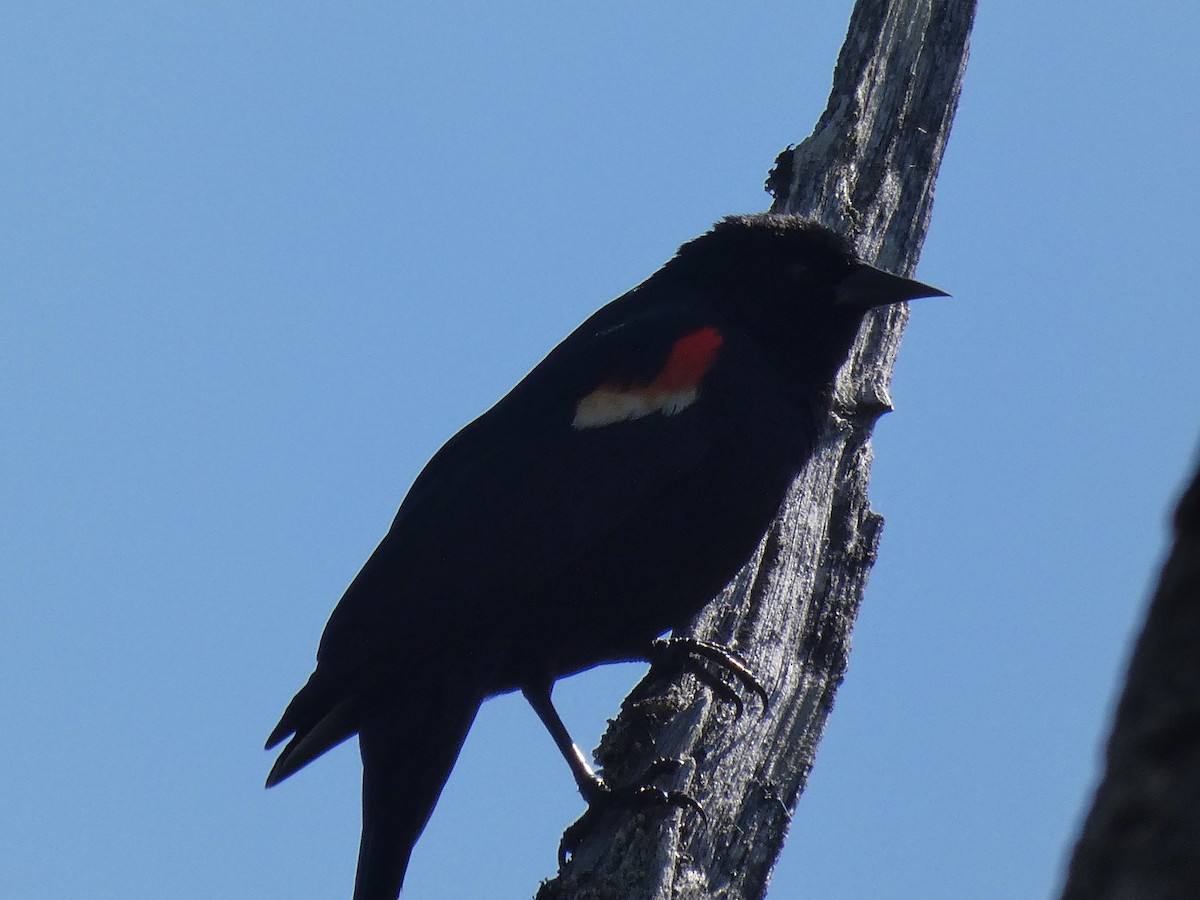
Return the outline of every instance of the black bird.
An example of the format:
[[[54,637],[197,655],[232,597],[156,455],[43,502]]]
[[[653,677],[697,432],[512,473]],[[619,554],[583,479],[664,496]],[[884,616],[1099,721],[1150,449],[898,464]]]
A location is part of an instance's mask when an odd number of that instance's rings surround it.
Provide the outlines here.
[[[357,732],[363,763],[363,824],[354,900],[396,900],[414,844],[430,815],[481,702],[491,695],[521,689],[545,722],[590,804],[607,793],[568,736],[549,699],[555,680],[605,662],[648,658],[653,639],[684,622],[725,586],[751,554],[776,512],[793,476],[809,457],[829,407],[834,376],[847,357],[864,316],[873,307],[943,292],[858,262],[848,241],[822,226],[793,216],[763,214],[726,218],[680,251],[650,279],[593,314],[492,408],[448,441],[414,481],[389,531],[337,605],[320,641],[315,672],[287,708],[267,742],[268,750],[291,736],[266,781],[272,787]]]

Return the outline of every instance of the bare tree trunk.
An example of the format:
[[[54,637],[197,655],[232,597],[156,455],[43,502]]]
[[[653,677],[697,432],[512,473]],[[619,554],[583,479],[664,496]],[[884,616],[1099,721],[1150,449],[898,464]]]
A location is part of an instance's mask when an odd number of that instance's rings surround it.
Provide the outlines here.
[[[1075,851],[1063,897],[1067,900],[1174,900],[1200,897],[1200,475],[1198,471],[1175,514],[1176,543],[1165,565],[1142,632],[1135,649],[1108,746],[1106,771]]]
[[[668,786],[690,793],[706,811],[707,827],[692,813],[652,811],[613,812],[591,832],[567,866],[538,892],[538,900],[665,900],[669,898],[762,898],[847,664],[851,632],[883,524],[867,503],[871,432],[876,418],[890,408],[888,384],[908,309],[894,306],[868,317],[850,361],[839,376],[833,414],[814,458],[799,475],[780,514],[751,561],[726,592],[695,617],[689,634],[735,647],[771,693],[772,703],[760,718],[752,701],[747,713],[735,719],[732,708],[686,678],[672,685],[643,682],[627,699],[596,753],[610,783],[621,785],[641,775],[656,756],[676,757],[687,761]],[[780,155],[768,184],[776,197],[773,210],[804,214],[854,237],[861,256],[899,274],[912,274],[929,222],[934,184],[957,104],[975,9],[975,0],[858,0],[835,72],[829,104],[809,139]]]

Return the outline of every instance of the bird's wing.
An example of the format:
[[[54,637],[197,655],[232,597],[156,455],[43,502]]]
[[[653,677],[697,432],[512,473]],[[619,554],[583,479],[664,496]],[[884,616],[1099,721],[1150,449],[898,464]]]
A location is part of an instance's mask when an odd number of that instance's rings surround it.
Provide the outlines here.
[[[712,372],[723,365],[735,341],[719,324],[694,309],[645,304],[641,311],[629,310],[628,295],[586,321],[493,408],[458,433],[434,457],[413,484],[388,533],[343,596],[328,623],[319,647],[317,671],[290,705],[267,743],[272,747],[294,732],[268,783],[280,781],[356,731],[356,694],[368,683],[402,678],[405,667],[418,668],[426,657],[445,653],[448,636],[468,630],[486,632],[521,619],[520,600],[621,528],[702,461],[712,444],[715,425],[706,392]]]
[[[426,622],[439,632],[482,617],[505,618],[504,599],[532,591],[613,532],[700,462],[712,444],[713,426],[705,394],[708,377],[727,351],[728,336],[712,321],[692,310],[652,309],[612,325],[586,323],[531,372],[507,397],[449,441],[416,480],[390,531],[340,603],[323,637],[319,659],[349,654],[361,661],[362,641],[423,633]]]

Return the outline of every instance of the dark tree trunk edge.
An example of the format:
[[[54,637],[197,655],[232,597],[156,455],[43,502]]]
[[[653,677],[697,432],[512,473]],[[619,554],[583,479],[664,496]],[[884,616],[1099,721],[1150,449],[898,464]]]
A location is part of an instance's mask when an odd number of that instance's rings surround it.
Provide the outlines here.
[[[1200,474],[1198,470],[1177,508],[1174,520],[1175,542],[1163,569],[1132,657],[1106,752],[1106,769],[1072,859],[1063,895],[1064,900],[1177,900],[1200,897]]]

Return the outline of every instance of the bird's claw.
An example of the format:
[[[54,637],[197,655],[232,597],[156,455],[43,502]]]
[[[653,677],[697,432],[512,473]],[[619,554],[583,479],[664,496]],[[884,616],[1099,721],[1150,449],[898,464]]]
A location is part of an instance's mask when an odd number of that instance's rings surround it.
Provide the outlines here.
[[[703,809],[695,799],[683,791],[663,789],[645,782],[677,769],[683,764],[681,759],[661,758],[654,761],[647,769],[639,783],[625,788],[613,789],[601,779],[597,778],[587,796],[588,808],[583,815],[564,832],[558,850],[558,861],[560,868],[573,856],[585,837],[596,825],[605,813],[620,807],[644,807],[686,809],[695,813],[706,828],[708,821]]]
[[[717,643],[690,638],[673,637],[666,640],[657,640],[652,643],[649,657],[652,671],[671,665],[688,672],[722,699],[734,705],[735,718],[740,717],[744,709],[744,702],[735,689],[704,666],[705,661],[711,662],[730,674],[742,687],[759,697],[764,715],[769,702],[769,695],[742,659],[730,649]]]

